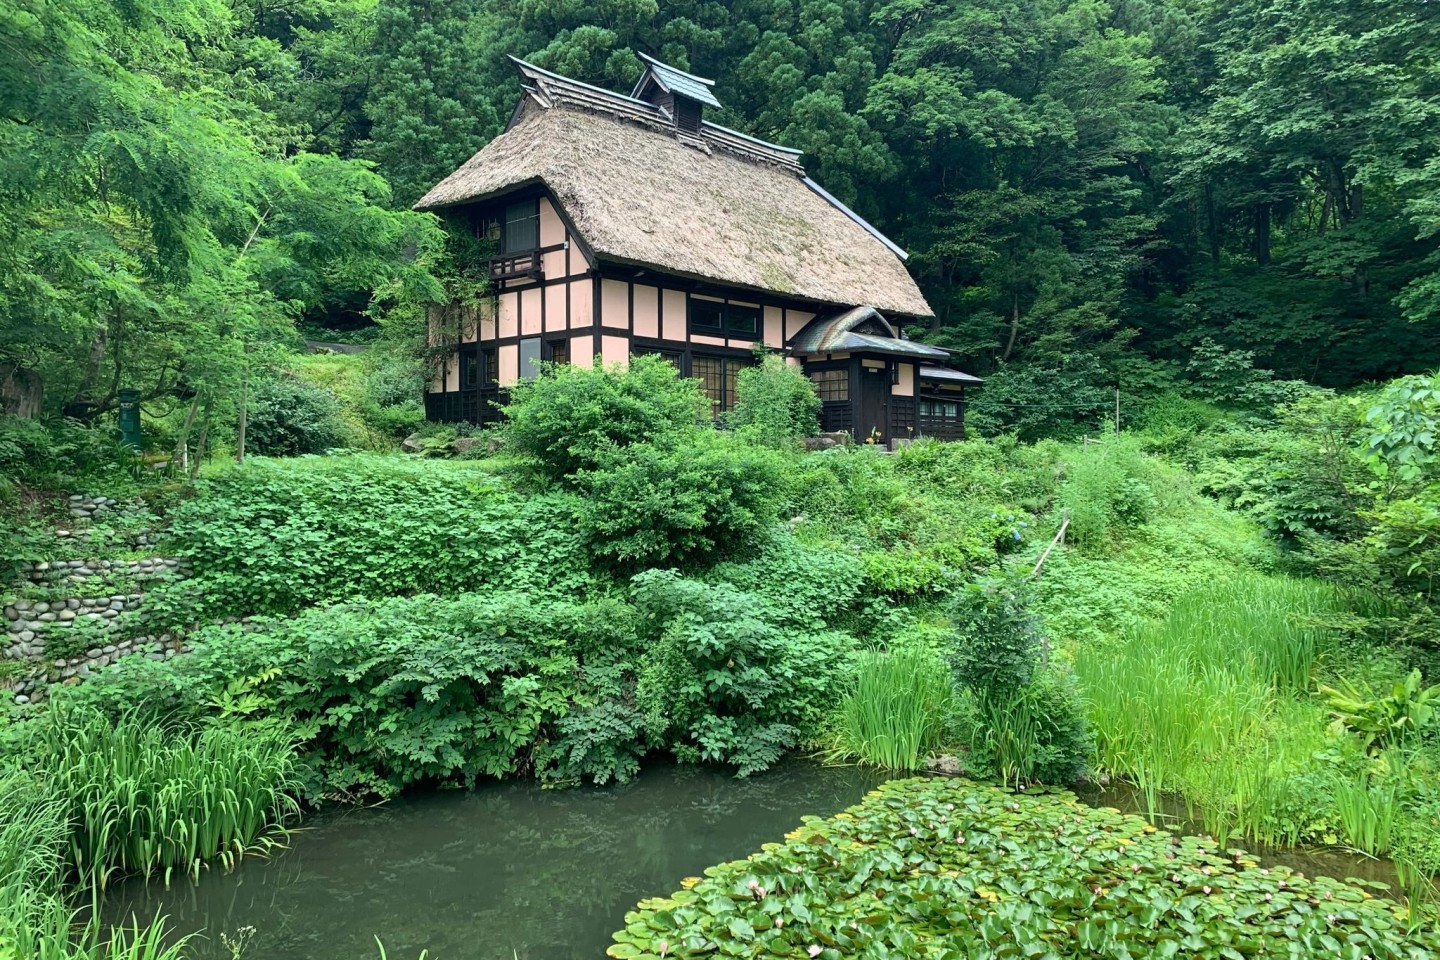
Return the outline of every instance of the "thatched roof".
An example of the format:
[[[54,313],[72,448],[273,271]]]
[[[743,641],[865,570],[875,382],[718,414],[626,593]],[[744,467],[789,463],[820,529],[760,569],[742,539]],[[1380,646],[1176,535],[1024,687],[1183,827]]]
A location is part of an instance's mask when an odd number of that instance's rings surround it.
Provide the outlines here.
[[[519,67],[529,84],[509,128],[423,197],[415,208],[433,210],[487,199],[529,184],[545,184],[598,258],[845,307],[866,304],[911,317],[933,314],[904,265],[899,250],[859,217],[806,179],[796,152],[704,121],[697,135],[678,130],[667,110],[649,102],[597,89],[520,62]]]

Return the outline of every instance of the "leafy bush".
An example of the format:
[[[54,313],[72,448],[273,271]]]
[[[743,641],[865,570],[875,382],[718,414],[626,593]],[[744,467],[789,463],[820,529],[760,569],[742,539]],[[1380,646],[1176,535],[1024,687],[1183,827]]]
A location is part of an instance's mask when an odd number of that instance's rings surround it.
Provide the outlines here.
[[[727,424],[747,441],[777,448],[795,447],[800,439],[818,433],[821,402],[810,379],[777,354],[767,354],[758,365],[743,369],[738,376],[736,405],[726,416]]]
[[[709,419],[709,405],[695,381],[680,379],[673,365],[658,357],[635,357],[627,367],[587,368],[560,366],[533,380],[520,382],[512,388],[510,404],[506,406],[508,443],[516,453],[532,458],[541,475],[559,482],[584,470],[596,470],[613,450],[637,444],[673,445],[677,438],[688,440],[696,425]]]
[[[973,588],[958,596],[953,608],[955,633],[950,662],[956,686],[973,698],[975,725],[968,733],[972,752],[977,761],[1006,782],[1072,783],[1084,770],[1094,744],[1077,694],[1068,677],[1046,663],[1046,645],[1024,593],[1011,586],[1001,585],[987,589]]]
[[[988,377],[984,386],[969,403],[967,413],[971,429],[981,435],[1013,434],[1023,441],[1034,441],[1048,438],[1075,440],[1085,434],[1096,435],[1106,422],[1113,422],[1114,409],[1113,376],[1089,353],[1066,356],[1055,366],[1008,364],[1002,366]]]
[[[0,501],[7,497],[6,487],[18,484],[34,487],[72,490],[101,486],[111,489],[132,484],[135,477],[133,452],[120,444],[118,429],[102,423],[88,424],[72,419],[40,420],[0,415]]]
[[[1440,685],[1422,686],[1420,670],[1414,668],[1402,680],[1396,681],[1388,692],[1377,695],[1371,690],[1343,680],[1339,687],[1321,686],[1317,690],[1325,698],[1334,718],[1333,731],[1339,733],[1354,733],[1361,739],[1367,753],[1378,754],[1395,745],[1407,743],[1426,731],[1435,719],[1435,703],[1440,700]]]
[[[357,455],[322,459],[256,460],[226,468],[198,484],[195,498],[181,504],[173,516],[170,549],[190,559],[198,575],[169,592],[176,616],[291,612],[305,605],[359,596],[375,597],[426,592],[455,593],[497,585],[558,592],[577,591],[593,582],[583,538],[577,530],[578,501],[564,493],[521,498],[509,493],[500,482],[472,464]],[[146,600],[151,613],[159,613],[163,596]]]
[[[330,391],[290,376],[279,376],[259,382],[250,396],[247,412],[246,442],[248,450],[258,455],[283,456],[322,453],[328,449],[345,446],[350,437],[338,400]]]
[[[579,471],[572,479],[586,502],[581,521],[594,553],[623,565],[646,566],[695,560],[719,551],[743,550],[776,520],[784,484],[784,464],[774,452],[750,446],[731,436],[707,429],[694,432],[689,442],[681,447],[642,443],[596,451],[596,466]]]
[[[778,626],[768,599],[724,585],[684,579],[673,571],[649,571],[634,577],[635,601],[647,627],[647,657],[636,694],[647,734],[653,742],[666,744],[681,760],[719,762],[734,765],[741,776],[766,769],[818,727],[833,701],[845,657],[854,643],[847,635],[835,632],[803,632]]]
[[[719,562],[703,575],[707,581],[732,587],[764,597],[770,603],[768,615],[775,623],[804,630],[840,626],[854,615],[860,602],[864,568],[861,560],[849,552],[802,542],[789,528],[778,526],[771,528],[748,559]]]
[[[1069,513],[1070,521],[1067,537],[1079,547],[1090,550],[1114,546],[1113,540],[1121,531],[1139,526],[1147,521],[1157,508],[1156,495],[1151,481],[1154,472],[1132,436],[1110,432],[1101,442],[1085,445],[1075,450],[1068,464],[1066,479],[1060,491],[1060,502]]]
[[[195,653],[161,663],[126,660],[74,692],[88,702],[141,702],[190,715],[218,710],[256,720],[274,716],[291,722],[302,738],[305,757],[321,779],[310,791],[392,795],[409,785],[434,781],[472,785],[480,778],[530,774],[557,780],[629,778],[646,748],[632,700],[638,652],[631,610],[614,600],[577,604],[511,590],[445,597],[426,596],[357,602],[308,610],[294,619],[205,628],[194,635]]]

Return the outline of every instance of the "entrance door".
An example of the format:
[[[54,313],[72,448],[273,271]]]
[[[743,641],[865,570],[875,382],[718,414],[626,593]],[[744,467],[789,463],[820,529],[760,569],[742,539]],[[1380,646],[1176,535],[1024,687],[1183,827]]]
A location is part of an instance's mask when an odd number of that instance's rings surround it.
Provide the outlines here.
[[[862,444],[873,438],[876,444],[886,444],[890,441],[886,414],[890,385],[890,377],[887,368],[868,367],[862,364],[859,369],[855,433],[856,440]]]

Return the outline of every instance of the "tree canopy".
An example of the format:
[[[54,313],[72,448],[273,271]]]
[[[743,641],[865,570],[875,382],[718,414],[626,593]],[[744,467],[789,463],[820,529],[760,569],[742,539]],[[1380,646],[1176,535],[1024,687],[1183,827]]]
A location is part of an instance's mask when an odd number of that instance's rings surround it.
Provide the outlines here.
[[[253,351],[293,338],[297,320],[341,327],[380,320],[443,294],[443,235],[431,217],[408,212],[415,198],[499,132],[519,91],[507,54],[617,90],[637,78],[641,51],[718,80],[722,123],[803,149],[810,173],[912,253],[910,265],[938,316],[917,335],[960,350],[971,370],[1074,368],[1077,355],[1106,383],[1181,377],[1201,343],[1246,353],[1279,376],[1342,387],[1440,364],[1440,15],[1424,5],[1346,0],[1035,0],[735,0],[609,0],[599,3],[481,0],[5,0],[0,11],[0,363],[42,381],[48,408],[82,412],[112,408],[121,383],[179,401],[234,396]]]

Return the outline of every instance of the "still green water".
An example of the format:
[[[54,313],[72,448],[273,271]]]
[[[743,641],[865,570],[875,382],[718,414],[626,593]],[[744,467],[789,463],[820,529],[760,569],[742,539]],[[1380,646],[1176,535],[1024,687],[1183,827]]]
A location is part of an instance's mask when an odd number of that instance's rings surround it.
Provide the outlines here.
[[[341,811],[310,820],[272,860],[247,859],[232,874],[211,868],[196,883],[178,878],[168,891],[160,883],[126,882],[113,889],[104,909],[108,919],[166,914],[177,931],[203,933],[191,955],[198,960],[230,960],[219,936],[255,927],[245,960],[375,960],[378,935],[392,960],[414,960],[426,948],[432,960],[554,960],[602,956],[627,909],[644,897],[667,894],[708,866],[747,855],[797,826],[804,814],[831,815],[857,802],[884,777],[852,768],[827,768],[795,762],[743,781],[708,767],[655,767],[626,785],[545,792],[532,783],[488,785],[476,791],[409,796],[378,808]]]

